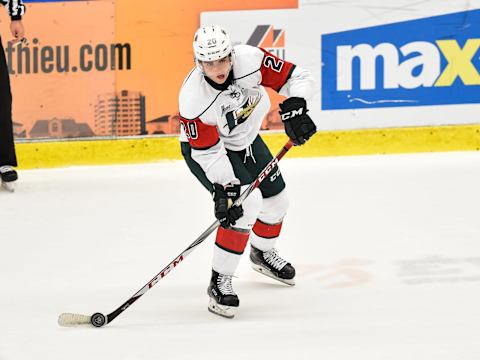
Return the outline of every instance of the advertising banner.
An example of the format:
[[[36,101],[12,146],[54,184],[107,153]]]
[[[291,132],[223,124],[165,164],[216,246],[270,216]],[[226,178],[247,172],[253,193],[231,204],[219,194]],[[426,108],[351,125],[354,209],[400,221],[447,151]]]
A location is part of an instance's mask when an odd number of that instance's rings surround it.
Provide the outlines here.
[[[218,9],[228,10],[243,9],[297,8],[298,0],[248,0],[237,2],[180,0],[173,2],[150,0],[141,1],[125,0],[56,1],[52,0],[30,1],[26,0],[27,11],[23,19],[29,45],[12,46],[9,25],[10,21],[5,10],[0,5],[0,33],[7,57],[12,86],[14,124],[16,137],[29,139],[128,136],[156,134],[179,134],[179,124],[176,115],[178,111],[178,92],[184,78],[193,66],[192,37],[199,24],[200,11]]]
[[[2,24],[1,32],[7,58],[12,85],[15,132],[17,136],[33,139],[50,137],[67,138],[92,136],[103,131],[102,100],[106,97],[113,100],[116,89],[115,84],[115,73],[121,71],[129,71],[132,67],[132,45],[128,43],[117,43],[115,39],[115,5],[110,1],[73,1],[69,2],[51,2],[27,3],[27,12],[22,20],[26,31],[25,35],[29,42],[28,46],[20,45],[14,48],[9,40],[11,36],[8,27],[9,19],[2,13]]]
[[[479,9],[360,29],[322,35],[322,88],[329,91],[322,91],[322,109],[345,109],[460,104],[479,103],[480,83],[480,58],[475,55],[480,47],[480,9]]]
[[[201,19],[203,25],[218,24],[226,28],[234,42],[260,46],[311,71],[317,82],[317,92],[309,103],[311,115],[321,130],[332,130],[470,124],[480,124],[480,1],[454,1],[442,0],[431,2],[362,0],[357,2],[342,2],[302,1],[299,9],[285,10],[216,12],[203,13]]]

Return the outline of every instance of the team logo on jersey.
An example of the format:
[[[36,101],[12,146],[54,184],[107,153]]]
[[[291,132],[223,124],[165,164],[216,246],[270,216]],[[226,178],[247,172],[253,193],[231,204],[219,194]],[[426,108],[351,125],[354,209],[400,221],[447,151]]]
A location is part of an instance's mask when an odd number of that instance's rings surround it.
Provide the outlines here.
[[[402,22],[322,35],[322,109],[342,109],[411,106],[480,103],[480,10],[472,10]]]
[[[232,90],[232,92],[228,95],[233,99],[239,99],[241,96],[241,92],[238,90]]]
[[[228,126],[230,132],[237,126],[245,122],[249,117],[255,108],[261,100],[261,95],[259,94],[255,94],[247,96],[244,103],[236,109],[225,114],[227,122],[228,123],[224,126]]]
[[[274,29],[273,25],[258,25],[255,29],[250,37],[246,43],[248,45],[259,47],[263,48],[268,51],[280,58],[285,59],[285,30],[281,29]]]

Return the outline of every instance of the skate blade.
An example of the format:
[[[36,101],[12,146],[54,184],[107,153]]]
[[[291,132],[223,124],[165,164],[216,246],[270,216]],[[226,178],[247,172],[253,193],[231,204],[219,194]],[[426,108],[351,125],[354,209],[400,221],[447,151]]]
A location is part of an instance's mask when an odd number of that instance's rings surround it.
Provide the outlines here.
[[[210,298],[208,309],[211,312],[215,314],[226,318],[230,318],[230,319],[234,317],[236,313],[237,307],[234,307],[218,304],[214,299]]]
[[[8,191],[13,193],[15,190],[15,186],[14,182],[2,182],[2,184],[1,184],[4,189]]]
[[[288,285],[293,286],[295,285],[295,279],[282,279],[276,276],[268,269],[260,265],[259,265],[252,263],[252,268],[256,271],[271,278]]]

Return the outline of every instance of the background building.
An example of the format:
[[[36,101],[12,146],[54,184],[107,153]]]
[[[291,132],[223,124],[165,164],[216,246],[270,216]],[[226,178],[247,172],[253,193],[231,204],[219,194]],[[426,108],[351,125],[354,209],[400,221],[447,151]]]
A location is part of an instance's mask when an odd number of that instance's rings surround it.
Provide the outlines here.
[[[26,138],[26,131],[23,125],[23,124],[13,121],[13,127],[14,137],[17,138]]]
[[[64,138],[87,137],[91,137],[95,135],[87,123],[78,123],[73,119],[62,119],[54,118],[47,120],[37,120],[30,131],[29,136],[31,138]]]
[[[110,93],[98,95],[95,105],[95,134],[99,136],[121,136],[142,135],[146,134],[146,126],[145,115],[146,117],[145,97],[140,92],[125,90],[115,93]]]
[[[148,134],[178,134],[180,131],[180,126],[179,117],[178,113],[171,115],[165,115],[154,119],[147,122],[147,128]]]

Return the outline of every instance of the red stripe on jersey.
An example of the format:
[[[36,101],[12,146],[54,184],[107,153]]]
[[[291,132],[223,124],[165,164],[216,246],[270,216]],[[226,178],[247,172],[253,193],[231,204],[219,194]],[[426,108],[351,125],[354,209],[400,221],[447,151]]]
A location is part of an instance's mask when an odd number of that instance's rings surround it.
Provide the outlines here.
[[[287,82],[290,75],[295,65],[280,58],[276,56],[261,48],[260,48],[264,53],[262,64],[260,69],[262,77],[261,85],[269,87],[275,90],[275,91],[279,91],[283,85]]]
[[[282,222],[275,224],[267,224],[257,219],[257,220],[252,229],[255,234],[260,237],[267,238],[275,238],[279,236],[280,234],[283,222]]]
[[[249,232],[242,232],[236,231],[232,229],[226,229],[220,226],[217,231],[216,244],[227,251],[232,252],[237,254],[241,254],[243,253],[249,238]]]
[[[180,116],[180,121],[183,128],[190,144],[192,148],[200,150],[203,149],[207,149],[217,144],[219,140],[219,134],[216,126],[208,125],[204,123],[198,118],[192,120],[186,119]]]

